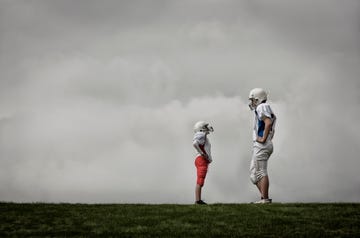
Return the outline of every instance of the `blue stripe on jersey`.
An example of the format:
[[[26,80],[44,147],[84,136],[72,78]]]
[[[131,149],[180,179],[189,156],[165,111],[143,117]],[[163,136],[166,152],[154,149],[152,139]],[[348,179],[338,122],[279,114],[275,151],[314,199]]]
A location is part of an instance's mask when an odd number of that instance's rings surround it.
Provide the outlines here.
[[[265,125],[264,121],[262,121],[258,119],[258,131],[257,133],[259,137],[263,137],[265,126]]]

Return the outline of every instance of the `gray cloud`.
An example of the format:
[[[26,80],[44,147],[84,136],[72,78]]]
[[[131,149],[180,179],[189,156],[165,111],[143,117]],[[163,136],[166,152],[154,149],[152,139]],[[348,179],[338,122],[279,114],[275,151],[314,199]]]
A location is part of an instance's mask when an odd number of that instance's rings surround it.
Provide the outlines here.
[[[135,1],[79,1],[75,3],[67,1],[6,1],[1,1],[0,16],[0,200],[9,201],[186,203],[192,203],[195,182],[194,151],[191,145],[193,123],[198,120],[208,120],[215,126],[215,133],[210,137],[213,147],[214,161],[210,168],[204,191],[205,198],[210,202],[247,202],[257,198],[256,188],[249,182],[248,169],[251,153],[251,137],[252,115],[247,106],[247,94],[251,88],[260,86],[267,89],[278,119],[274,153],[269,164],[272,195],[275,201],[359,201],[359,179],[355,176],[360,163],[358,159],[360,127],[355,123],[360,114],[359,81],[359,5],[357,1],[320,1],[316,2],[260,1]]]

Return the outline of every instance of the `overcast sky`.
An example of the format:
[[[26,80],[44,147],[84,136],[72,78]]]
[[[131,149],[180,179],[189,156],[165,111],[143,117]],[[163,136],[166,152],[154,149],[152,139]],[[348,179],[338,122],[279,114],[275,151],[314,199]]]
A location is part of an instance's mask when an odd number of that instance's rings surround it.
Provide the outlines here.
[[[255,87],[264,87],[269,93],[270,102],[278,118],[274,146],[275,150],[269,162],[270,195],[275,202],[360,202],[360,106],[360,2],[356,0],[289,1],[285,0],[178,0],[110,1],[0,0],[0,201],[31,202],[131,203],[193,203],[196,178],[194,162],[195,151],[192,146],[193,124],[199,120],[208,120],[216,131],[208,137],[212,144],[213,162],[210,166],[202,196],[209,203],[251,202],[258,199],[258,192],[249,180],[252,140],[251,134],[253,115],[247,105],[248,92]]]

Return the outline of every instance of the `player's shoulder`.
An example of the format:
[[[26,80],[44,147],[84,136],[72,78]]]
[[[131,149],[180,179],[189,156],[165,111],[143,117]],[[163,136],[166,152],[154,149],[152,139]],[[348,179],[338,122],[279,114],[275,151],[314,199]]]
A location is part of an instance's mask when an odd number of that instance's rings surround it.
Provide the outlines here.
[[[269,104],[267,103],[263,103],[257,106],[259,107],[256,108],[256,112],[259,119],[260,117],[261,121],[264,117],[268,117],[271,118],[273,114],[273,112]]]
[[[194,139],[199,139],[197,140],[205,138],[206,134],[205,132],[196,132],[194,135]]]
[[[259,112],[267,111],[271,111],[271,106],[267,103],[261,103],[261,104],[257,106],[256,110]]]

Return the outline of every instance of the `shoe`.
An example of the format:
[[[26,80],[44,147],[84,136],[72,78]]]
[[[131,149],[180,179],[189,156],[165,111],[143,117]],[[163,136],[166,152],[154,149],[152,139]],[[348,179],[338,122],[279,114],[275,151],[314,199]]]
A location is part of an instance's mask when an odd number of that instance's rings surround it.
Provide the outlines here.
[[[199,200],[194,203],[196,204],[203,205],[207,205],[207,203],[203,202],[205,201]]]
[[[260,200],[253,203],[255,204],[261,204],[272,203],[272,199],[262,199]]]

